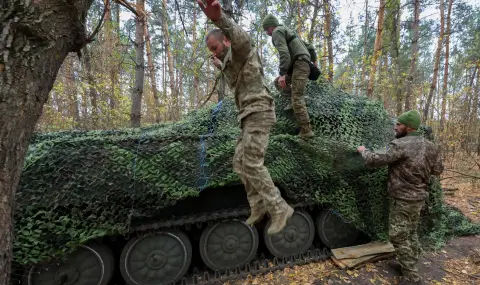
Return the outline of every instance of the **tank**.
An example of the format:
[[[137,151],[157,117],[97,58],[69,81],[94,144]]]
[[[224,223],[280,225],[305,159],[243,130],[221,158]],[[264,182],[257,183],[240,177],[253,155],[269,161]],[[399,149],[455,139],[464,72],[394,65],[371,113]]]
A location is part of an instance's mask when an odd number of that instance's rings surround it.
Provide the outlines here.
[[[22,272],[21,284],[30,285],[60,284],[81,285],[133,284],[137,285],[186,284],[279,269],[284,266],[328,258],[329,249],[357,244],[373,239],[386,241],[388,228],[387,168],[366,169],[355,147],[362,145],[372,150],[382,150],[394,136],[392,121],[380,102],[347,94],[325,83],[310,82],[306,89],[308,110],[316,136],[308,141],[297,138],[298,131],[292,110],[285,109],[288,99],[275,92],[277,123],[271,134],[265,162],[275,183],[286,200],[295,208],[295,212],[283,231],[273,236],[265,234],[271,219],[267,216],[254,227],[245,224],[249,209],[244,188],[231,166],[236,140],[240,132],[234,100],[230,98],[190,113],[181,121],[134,129],[99,131],[67,131],[35,134],[29,148],[16,197],[14,255],[15,266]],[[422,215],[422,236],[424,240],[443,237],[441,189],[437,180],[432,179],[430,197]]]

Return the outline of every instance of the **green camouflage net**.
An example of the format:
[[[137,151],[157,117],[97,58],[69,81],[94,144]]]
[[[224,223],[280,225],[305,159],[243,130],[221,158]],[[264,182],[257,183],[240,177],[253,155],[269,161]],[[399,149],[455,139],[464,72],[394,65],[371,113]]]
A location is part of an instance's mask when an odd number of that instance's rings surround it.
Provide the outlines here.
[[[205,188],[217,187],[239,180],[231,167],[236,139],[240,132],[234,100],[228,97],[219,104],[191,112],[183,121],[136,129],[80,132],[76,131],[36,134],[29,148],[16,198],[14,254],[15,261],[21,264],[32,264],[71,252],[80,244],[93,238],[127,233],[132,220],[154,217],[156,213],[184,198],[197,196]],[[383,149],[393,137],[393,125],[381,103],[361,97],[350,96],[325,84],[308,83],[306,93],[309,97],[307,103],[316,137],[308,143],[297,138],[293,113],[283,110],[288,100],[275,93],[277,122],[272,132],[265,162],[275,183],[283,190],[289,199],[316,202],[336,211],[348,222],[365,231],[371,238],[384,240],[387,236],[388,200],[386,188],[387,169],[366,169],[356,151],[356,146],[363,145],[372,150]],[[432,194],[425,209],[421,233],[425,243],[439,245],[447,236],[480,232],[479,226],[471,224],[461,215],[455,214],[444,207],[438,182],[433,181],[431,189]]]

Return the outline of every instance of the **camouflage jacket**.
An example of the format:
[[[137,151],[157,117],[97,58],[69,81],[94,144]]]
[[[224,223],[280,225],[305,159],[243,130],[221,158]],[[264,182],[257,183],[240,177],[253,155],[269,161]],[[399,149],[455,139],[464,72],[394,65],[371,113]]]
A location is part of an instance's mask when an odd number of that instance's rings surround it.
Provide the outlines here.
[[[273,98],[264,80],[264,74],[262,64],[256,48],[252,44],[249,34],[245,31],[237,24],[223,14],[219,21],[212,22],[219,28],[220,28],[231,42],[231,46],[224,59],[220,68],[225,76],[226,81],[235,97],[236,106],[239,112],[237,119],[240,121],[248,115],[255,112],[268,111],[274,111],[275,107]]]
[[[296,36],[291,30],[284,26],[277,26],[273,32],[272,37],[272,42],[279,54],[280,68],[280,75],[289,74],[296,59],[303,59],[307,61],[315,62],[317,59],[316,53],[313,45],[307,43]]]
[[[365,150],[362,155],[366,162],[367,166],[376,167],[380,167],[388,165],[388,190],[391,197],[404,200],[423,200],[428,198],[428,187],[430,175],[440,175],[443,171],[443,165],[438,148],[431,142],[419,133],[419,132],[410,133],[404,137],[394,140],[389,144],[385,153],[378,153]]]

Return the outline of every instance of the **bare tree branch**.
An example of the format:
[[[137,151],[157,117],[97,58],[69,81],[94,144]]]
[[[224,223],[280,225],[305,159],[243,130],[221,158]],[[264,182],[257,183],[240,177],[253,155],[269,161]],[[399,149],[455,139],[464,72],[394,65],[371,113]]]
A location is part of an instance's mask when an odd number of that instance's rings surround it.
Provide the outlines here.
[[[216,87],[218,83],[220,76],[220,74],[216,77],[214,85],[211,92],[209,94],[204,102],[199,106],[200,108],[204,106],[210,99],[216,89]]]
[[[129,10],[138,17],[142,16],[137,12],[137,10],[132,6],[133,5],[124,0],[114,0],[114,1],[123,6]]]
[[[106,13],[109,8],[110,4],[110,0],[106,0],[106,4],[105,2],[104,7],[103,13],[99,22],[95,29],[93,31],[91,35],[86,38],[85,44],[87,44],[93,41],[93,39],[99,31],[103,23]]]

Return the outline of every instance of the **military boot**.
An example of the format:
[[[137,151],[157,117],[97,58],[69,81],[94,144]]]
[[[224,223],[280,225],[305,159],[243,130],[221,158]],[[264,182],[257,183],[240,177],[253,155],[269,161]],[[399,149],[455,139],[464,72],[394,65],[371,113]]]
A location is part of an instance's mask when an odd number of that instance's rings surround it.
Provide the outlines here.
[[[283,230],[284,226],[285,227],[288,220],[293,214],[294,213],[294,209],[289,205],[285,202],[282,202],[272,207],[273,210],[271,214],[271,225],[268,229],[267,234],[272,235],[276,234]]]
[[[246,224],[250,225],[248,226],[252,226],[256,223],[262,219],[267,212],[267,208],[265,207],[255,207],[251,209],[251,213],[250,217],[246,220]]]
[[[314,135],[313,131],[312,131],[310,123],[308,125],[304,126],[301,127],[301,130],[299,134],[297,135],[301,138],[305,139],[312,138]]]

